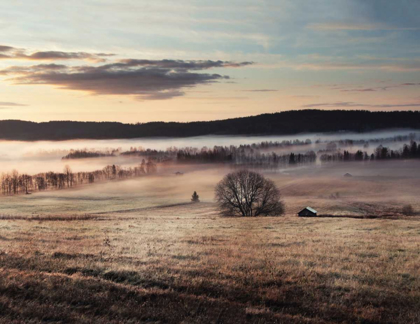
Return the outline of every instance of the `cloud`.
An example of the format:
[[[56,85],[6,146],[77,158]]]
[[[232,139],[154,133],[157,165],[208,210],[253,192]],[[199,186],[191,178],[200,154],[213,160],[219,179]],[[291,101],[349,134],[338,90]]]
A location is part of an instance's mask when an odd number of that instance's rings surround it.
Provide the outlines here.
[[[320,96],[316,95],[294,95],[291,97],[298,98],[317,98]]]
[[[30,60],[87,60],[95,62],[105,62],[104,57],[112,56],[114,54],[110,54],[98,53],[94,54],[82,52],[73,52],[51,51],[41,51],[26,55],[24,54],[19,57]]]
[[[400,85],[402,86],[420,86],[420,83],[404,83],[402,84]]]
[[[209,96],[207,97],[187,97],[187,99],[191,100],[204,101],[208,102],[210,104],[214,104],[213,100],[214,101],[218,101],[223,102],[228,101],[245,100],[249,99],[248,97],[238,96]]]
[[[275,89],[251,89],[247,90],[240,90],[243,92],[276,92],[279,90]]]
[[[69,68],[65,65],[53,64],[38,64],[40,65],[26,66],[12,66],[2,70],[0,70],[0,75],[14,75],[36,73],[40,73],[48,71],[57,71],[61,70],[63,71],[68,69]]]
[[[351,102],[336,102],[334,103],[325,103],[307,104],[302,106],[302,107],[307,108],[327,107],[357,107],[361,106],[361,105]]]
[[[390,57],[363,55],[353,55],[348,57],[342,56],[335,56],[315,54],[308,54],[304,55],[298,55],[293,59],[279,60],[274,66],[278,68],[290,68],[296,70],[330,71],[336,70],[363,72],[374,70],[380,71],[405,72],[416,72],[420,71],[420,57],[416,56],[410,57]]]
[[[52,85],[64,89],[86,91],[98,95],[131,95],[143,100],[157,100],[168,99],[185,95],[184,90],[202,84],[209,84],[230,78],[228,76],[206,73],[197,73],[196,71],[214,68],[242,67],[253,63],[245,62],[239,63],[227,61],[194,61],[172,60],[131,60],[122,60],[116,63],[106,64],[98,66],[71,66],[52,64],[44,64],[24,67],[20,66],[13,66],[0,71],[0,74],[11,76],[8,80],[16,84],[39,84]]]
[[[378,88],[363,88],[359,89],[343,89],[339,91],[346,92],[373,92],[378,91]],[[380,88],[383,89],[385,88]]]
[[[105,62],[107,57],[114,56],[114,54],[102,53],[71,52],[57,51],[38,51],[28,54],[27,50],[4,45],[0,45],[0,59],[7,59],[36,60],[42,61],[47,60],[51,61],[56,60],[86,60],[94,62]]]
[[[312,108],[327,107],[329,108],[338,107],[346,108],[357,107],[382,108],[397,108],[416,107],[420,107],[420,103],[398,104],[367,104],[352,102],[335,102],[333,103],[320,103],[303,105],[302,107],[307,108]]]
[[[335,90],[339,90],[342,92],[368,92],[385,91],[389,89],[404,87],[409,86],[420,86],[420,83],[401,83],[403,84],[399,84],[384,86],[379,87],[363,88],[363,87],[347,89],[343,89],[339,87],[333,88],[331,88]]]
[[[2,45],[0,45],[0,53],[8,52],[14,49],[13,47]]]
[[[323,23],[315,23],[307,25],[306,28],[319,31],[364,31],[387,30],[417,30],[420,28],[406,27],[402,27],[392,26],[384,24],[374,23],[349,22],[325,22]]]
[[[414,60],[411,62],[403,63],[391,62],[387,63],[373,62],[366,63],[360,62],[361,63],[353,62],[335,62],[337,63],[329,62],[300,63],[290,63],[284,66],[293,68],[297,70],[311,70],[315,71],[330,70],[349,70],[347,71],[356,70],[378,70],[400,72],[416,72],[420,71],[420,60]]]
[[[26,106],[28,105],[22,104],[11,102],[0,102],[0,106],[2,110],[4,106],[5,107],[19,107]]]
[[[167,91],[160,91],[152,92],[154,91],[138,93],[139,97],[142,100],[160,100],[171,99],[177,97],[184,96],[185,92],[180,91],[176,90],[171,90]]]
[[[195,70],[203,70],[213,68],[241,67],[253,64],[253,62],[243,62],[239,63],[227,61],[195,60],[186,61],[182,60],[146,60],[130,59],[120,60],[120,63],[116,63],[108,67],[131,66],[131,67],[140,66],[151,66],[155,67],[172,69]]]

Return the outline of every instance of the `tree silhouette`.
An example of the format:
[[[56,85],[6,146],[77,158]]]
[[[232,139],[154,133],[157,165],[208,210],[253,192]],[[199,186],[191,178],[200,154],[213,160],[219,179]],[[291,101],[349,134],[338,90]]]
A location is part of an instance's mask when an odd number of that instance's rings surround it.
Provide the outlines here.
[[[236,172],[230,173],[221,180],[216,187],[215,192],[216,199],[222,215],[232,216],[236,215],[245,216],[276,216],[284,214],[284,206],[280,199],[280,193],[278,189],[272,181],[264,178],[261,174],[246,170],[241,170]]]
[[[72,171],[69,165],[65,165],[63,172],[64,172],[66,179],[67,183],[67,187],[71,187],[69,186],[72,185]]]
[[[195,190],[194,192],[191,199],[192,202],[200,202],[199,197],[199,196]]]

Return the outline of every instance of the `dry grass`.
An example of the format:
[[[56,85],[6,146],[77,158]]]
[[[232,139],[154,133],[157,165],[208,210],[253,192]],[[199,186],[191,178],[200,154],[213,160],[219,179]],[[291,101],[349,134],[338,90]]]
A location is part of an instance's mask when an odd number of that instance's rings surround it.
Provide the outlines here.
[[[291,214],[281,218],[263,218],[243,219],[218,217],[211,202],[141,210],[110,215],[100,221],[91,218],[71,221],[49,221],[35,222],[24,219],[3,220],[0,224],[0,310],[2,323],[46,322],[113,323],[155,322],[168,323],[263,323],[267,322],[298,323],[420,323],[420,219],[416,217],[400,219],[300,218]]]
[[[101,219],[96,215],[91,215],[87,214],[81,215],[69,215],[63,214],[65,215],[0,215],[0,220],[16,220],[39,221],[75,221],[92,220],[96,220]]]
[[[135,323],[139,322],[174,323],[420,323],[420,317],[420,187],[420,170],[418,160],[403,165],[390,163],[368,164],[362,168],[357,164],[346,163],[319,168],[300,168],[267,174],[281,189],[288,214],[284,217],[243,218],[219,217],[213,204],[214,186],[228,170],[218,168],[187,172],[183,177],[174,177],[172,172],[155,178],[97,185],[82,189],[4,198],[1,212],[9,215],[0,216],[0,323],[76,322],[81,323]],[[330,217],[298,218],[294,214],[307,205]],[[411,204],[417,216],[402,216],[402,206]],[[202,204],[188,203],[194,189],[199,193]],[[342,177],[345,172],[353,173],[352,179]]]

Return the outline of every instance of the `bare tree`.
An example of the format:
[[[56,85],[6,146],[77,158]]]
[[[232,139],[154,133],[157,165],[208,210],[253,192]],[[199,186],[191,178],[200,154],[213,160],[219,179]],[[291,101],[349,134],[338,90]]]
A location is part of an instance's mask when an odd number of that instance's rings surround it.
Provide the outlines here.
[[[63,169],[66,179],[67,183],[67,187],[70,187],[71,184],[71,187],[73,182],[72,175],[72,171],[69,165],[65,165],[64,170]]]
[[[17,194],[19,190],[19,174],[17,170],[13,170],[12,173],[11,179],[11,183],[13,188],[13,194]]]
[[[146,172],[146,163],[145,159],[142,159],[142,161],[140,167],[140,172],[141,174],[145,174]]]
[[[22,188],[26,194],[29,194],[29,190],[31,186],[32,182],[32,177],[26,174],[24,174],[20,176],[20,181]]]
[[[278,189],[272,181],[263,177],[261,174],[246,170],[241,170],[236,172],[230,173],[223,178],[217,185],[215,191],[215,197],[222,215],[258,216],[277,216],[284,214],[284,205],[280,199],[280,193]]]
[[[156,164],[152,161],[153,160],[149,158],[148,162],[146,164],[146,170],[147,174],[149,174],[156,173],[157,169],[157,168]]]

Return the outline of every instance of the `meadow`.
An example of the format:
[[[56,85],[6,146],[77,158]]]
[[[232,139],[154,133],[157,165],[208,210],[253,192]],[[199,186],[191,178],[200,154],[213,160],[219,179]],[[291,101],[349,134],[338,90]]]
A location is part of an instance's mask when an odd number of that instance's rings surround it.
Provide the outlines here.
[[[182,323],[419,323],[420,316],[420,216],[402,216],[401,207],[411,203],[415,211],[420,211],[420,180],[419,161],[403,162],[386,161],[363,163],[344,163],[285,169],[263,173],[279,186],[286,206],[286,215],[278,217],[242,218],[220,216],[213,201],[214,186],[231,168],[218,165],[175,165],[161,169],[157,175],[123,181],[112,181],[74,188],[1,198],[0,231],[0,323],[76,322],[83,323]],[[337,217],[300,218],[295,214],[308,204],[322,215],[333,215]],[[200,196],[201,203],[190,203],[190,196],[195,189]],[[176,171],[185,172],[182,176],[175,176]],[[351,173],[353,177],[342,177],[346,173]]]

